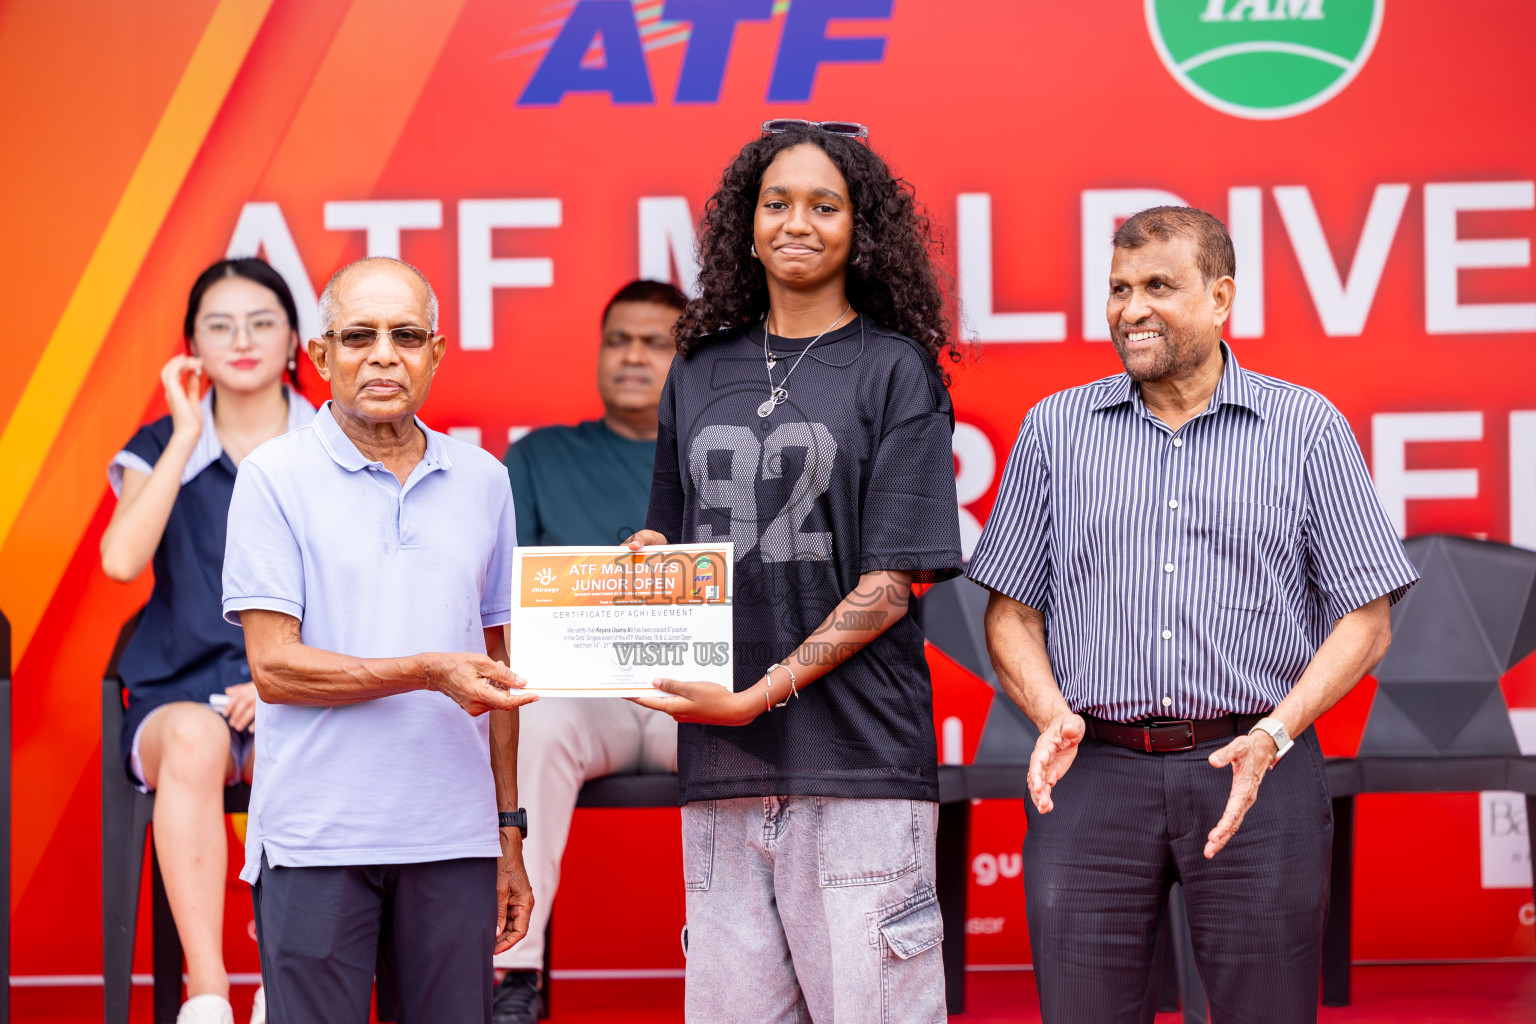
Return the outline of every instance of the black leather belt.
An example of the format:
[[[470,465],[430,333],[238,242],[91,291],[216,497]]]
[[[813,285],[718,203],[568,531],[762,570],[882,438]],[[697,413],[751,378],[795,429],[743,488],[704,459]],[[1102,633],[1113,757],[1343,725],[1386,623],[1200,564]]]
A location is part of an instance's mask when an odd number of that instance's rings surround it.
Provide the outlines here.
[[[1264,714],[1231,714],[1217,718],[1192,720],[1150,719],[1129,723],[1115,722],[1084,714],[1088,738],[1133,750],[1154,753],[1174,752],[1194,749],[1198,744],[1214,739],[1248,733]]]

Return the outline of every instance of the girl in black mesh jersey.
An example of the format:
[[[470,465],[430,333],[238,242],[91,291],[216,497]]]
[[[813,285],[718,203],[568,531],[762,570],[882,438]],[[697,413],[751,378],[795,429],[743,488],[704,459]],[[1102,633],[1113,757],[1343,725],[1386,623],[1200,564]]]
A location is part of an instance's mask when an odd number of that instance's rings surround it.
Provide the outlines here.
[[[940,361],[956,357],[932,253],[937,244],[910,191],[863,142],[862,125],[773,121],[727,167],[702,224],[700,292],[678,324],[679,351],[664,390],[648,524],[629,544],[733,543],[735,690],[684,680],[657,679],[655,696],[634,699],[678,719],[687,902],[687,1017],[690,1022],[944,1021],[940,914],[934,887],[937,772],[930,683],[919,630],[907,614],[911,586],[957,575],[961,562],[951,449],[953,414]]]

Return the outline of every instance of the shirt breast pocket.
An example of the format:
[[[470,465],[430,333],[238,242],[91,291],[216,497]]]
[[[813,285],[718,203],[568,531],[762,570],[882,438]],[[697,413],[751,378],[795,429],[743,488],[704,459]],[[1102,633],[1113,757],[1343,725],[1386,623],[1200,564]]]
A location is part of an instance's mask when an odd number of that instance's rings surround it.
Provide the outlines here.
[[[1227,502],[1222,506],[1217,534],[1216,594],[1219,605],[1226,609],[1256,612],[1269,609],[1277,594],[1277,569],[1289,560],[1295,537],[1296,515],[1291,510],[1278,506],[1248,502]]]

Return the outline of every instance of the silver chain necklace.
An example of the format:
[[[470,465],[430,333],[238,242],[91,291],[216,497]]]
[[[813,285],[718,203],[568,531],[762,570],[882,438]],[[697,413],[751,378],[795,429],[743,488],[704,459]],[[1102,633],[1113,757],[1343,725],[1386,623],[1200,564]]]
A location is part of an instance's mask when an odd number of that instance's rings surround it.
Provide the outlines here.
[[[804,349],[779,384],[775,385],[772,374],[772,370],[777,360],[769,350],[769,333],[765,316],[764,323],[764,348],[765,370],[768,376],[769,396],[757,409],[758,416],[768,418],[778,406],[788,400],[788,393],[785,387],[790,377],[808,352],[851,311],[851,302],[829,327],[816,336]]]

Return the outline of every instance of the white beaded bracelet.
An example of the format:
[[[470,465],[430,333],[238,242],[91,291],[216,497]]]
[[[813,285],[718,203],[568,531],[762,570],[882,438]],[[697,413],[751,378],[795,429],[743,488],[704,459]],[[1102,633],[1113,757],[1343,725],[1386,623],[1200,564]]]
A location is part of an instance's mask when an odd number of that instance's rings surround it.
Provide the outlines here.
[[[776,705],[771,704],[772,669],[783,668],[790,677],[791,687],[791,695],[798,700],[797,680],[796,675],[790,667],[782,663],[774,663],[765,670],[764,677],[768,680],[769,686],[765,693],[765,702],[770,710],[775,707],[781,708],[788,704],[790,698],[786,697],[783,701]]]

